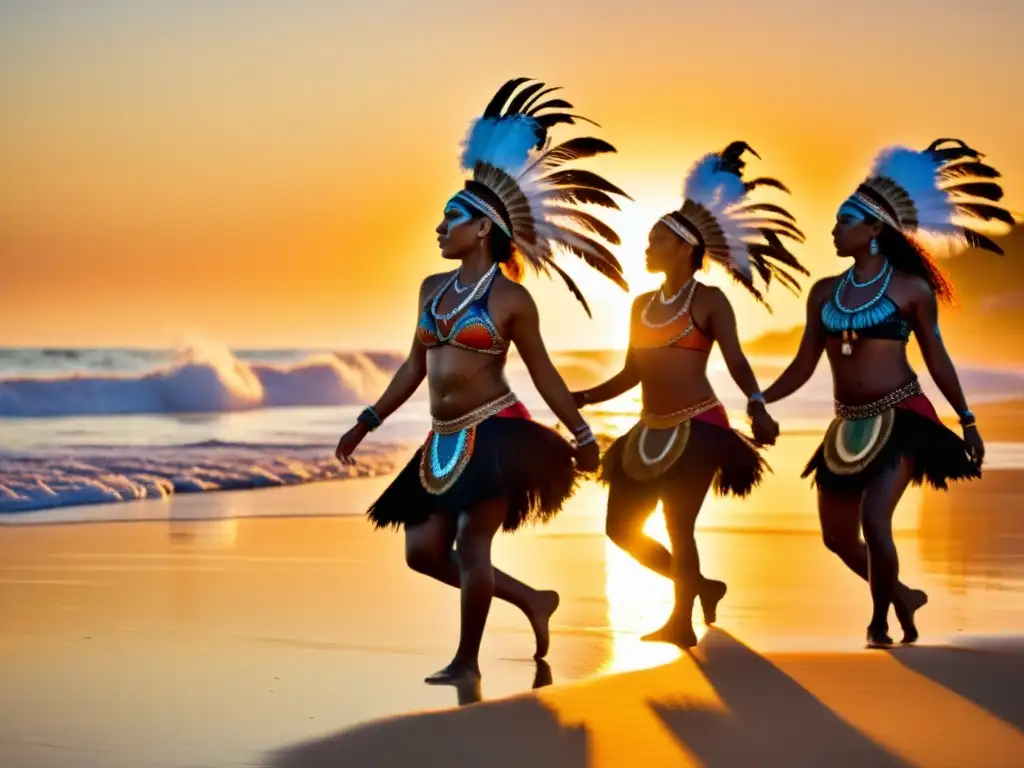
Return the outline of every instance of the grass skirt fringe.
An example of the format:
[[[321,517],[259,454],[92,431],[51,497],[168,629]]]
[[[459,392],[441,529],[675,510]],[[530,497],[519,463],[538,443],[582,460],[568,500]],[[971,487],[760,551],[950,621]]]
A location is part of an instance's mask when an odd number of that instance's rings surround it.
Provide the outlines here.
[[[528,419],[494,416],[477,425],[473,454],[462,473],[451,487],[441,495],[431,495],[421,484],[419,470],[423,446],[370,508],[367,515],[377,528],[409,526],[424,522],[433,512],[455,514],[468,511],[481,502],[506,498],[510,505],[502,528],[511,533],[526,523],[545,522],[553,518],[575,491],[577,480],[572,446],[554,430]]]
[[[802,477],[813,476],[812,483],[823,490],[845,494],[859,493],[878,474],[897,465],[903,457],[910,457],[912,464],[912,484],[918,486],[925,483],[938,490],[947,490],[949,481],[981,477],[980,468],[968,457],[966,445],[962,438],[942,424],[905,408],[897,407],[891,435],[879,454],[862,471],[852,475],[838,475],[830,471],[825,461],[824,444],[820,445],[802,473]]]

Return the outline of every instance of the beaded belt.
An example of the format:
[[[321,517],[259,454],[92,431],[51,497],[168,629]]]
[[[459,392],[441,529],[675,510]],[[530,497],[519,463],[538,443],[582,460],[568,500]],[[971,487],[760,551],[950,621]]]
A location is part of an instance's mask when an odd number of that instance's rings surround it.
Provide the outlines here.
[[[849,420],[855,420],[866,419],[880,414],[894,407],[904,401],[923,394],[919,380],[916,378],[907,384],[877,400],[866,404],[856,405],[847,405],[835,400],[835,413],[838,417]]]
[[[477,407],[464,415],[450,420],[444,420],[432,419],[431,431],[440,435],[450,435],[477,424],[517,403],[518,399],[513,392],[509,392],[496,399]]]
[[[640,420],[646,427],[654,429],[667,429],[673,427],[720,406],[720,402],[715,396],[706,400],[680,410],[665,414],[652,414],[645,411],[641,412]]]

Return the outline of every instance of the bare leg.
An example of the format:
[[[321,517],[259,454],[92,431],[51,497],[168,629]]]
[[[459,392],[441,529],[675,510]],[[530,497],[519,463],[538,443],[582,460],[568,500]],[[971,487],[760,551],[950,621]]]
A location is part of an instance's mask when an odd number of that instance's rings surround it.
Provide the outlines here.
[[[899,570],[898,555],[892,533],[892,518],[897,504],[910,481],[910,464],[904,460],[898,466],[879,475],[870,482],[864,491],[861,509],[861,523],[868,552],[868,570],[873,606],[873,614],[868,630],[870,643],[875,637],[887,639],[889,607],[893,604],[899,582],[898,578]]]
[[[447,667],[427,678],[427,683],[449,683],[479,677],[478,656],[483,633],[491,602],[495,592],[496,577],[491,561],[491,547],[493,538],[503,523],[507,509],[507,500],[482,502],[469,512],[459,515],[456,536],[456,552],[461,582],[461,624],[459,645],[452,661]]]
[[[666,578],[673,578],[673,555],[659,542],[643,532],[643,528],[655,507],[639,505],[622,486],[613,483],[609,491],[606,524],[606,533],[613,542],[643,566]],[[699,565],[695,547],[691,551],[688,546],[687,556],[697,562],[698,577],[701,583],[700,595],[706,623],[711,624],[716,620],[716,606],[725,594],[725,583],[707,579],[699,574]]]
[[[666,578],[672,578],[672,554],[660,543],[643,532],[644,525],[654,511],[654,507],[638,506],[622,486],[612,483],[609,492],[606,522],[606,533],[611,540],[643,566]]]
[[[672,614],[664,626],[643,639],[664,642],[670,642],[685,648],[696,645],[696,637],[692,624],[693,600],[700,594],[707,615],[708,607],[703,594],[713,592],[715,596],[711,610],[713,614],[718,601],[724,593],[724,583],[708,581],[701,576],[699,554],[695,539],[695,525],[697,517],[717,469],[717,463],[711,458],[692,454],[679,459],[688,461],[683,479],[663,500],[666,522],[672,547],[673,578],[675,590],[675,604]]]
[[[818,508],[823,539],[827,548],[838,556],[849,569],[866,581],[869,579],[868,545],[860,538],[862,500],[865,494],[855,495],[834,494],[818,489]],[[914,642],[918,635],[914,622],[914,613],[927,602],[927,596],[923,591],[912,589],[897,581],[894,604],[897,616],[904,631],[904,642]]]
[[[459,567],[453,548],[456,536],[457,527],[454,515],[434,514],[423,524],[407,528],[405,534],[407,564],[414,570],[455,588],[462,586]],[[533,628],[536,641],[536,658],[546,655],[549,645],[548,620],[559,605],[559,597],[556,592],[535,590],[498,569],[494,569],[494,596],[517,607],[525,613]]]

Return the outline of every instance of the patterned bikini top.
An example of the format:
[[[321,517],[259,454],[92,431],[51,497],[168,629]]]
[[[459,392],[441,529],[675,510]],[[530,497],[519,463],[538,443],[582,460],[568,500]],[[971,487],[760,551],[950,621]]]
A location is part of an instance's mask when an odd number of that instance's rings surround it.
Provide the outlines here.
[[[912,330],[911,325],[904,319],[898,305],[885,294],[891,275],[891,268],[875,298],[855,308],[850,308],[841,302],[840,297],[845,286],[852,278],[852,273],[848,273],[836,282],[836,288],[822,306],[821,317],[828,336],[841,336],[845,333],[854,332],[858,337],[865,338],[896,340],[908,343]]]
[[[501,336],[487,309],[489,296],[494,282],[493,277],[479,296],[468,305],[453,321],[447,333],[443,333],[440,326],[441,322],[435,317],[438,302],[448,288],[455,283],[458,273],[456,271],[427,302],[422,309],[417,329],[417,338],[424,347],[431,348],[447,345],[470,351],[502,356],[508,353],[509,342]]]
[[[632,323],[630,345],[634,349],[675,348],[710,353],[714,343],[712,339],[694,323],[690,308],[697,284],[695,280],[690,289],[689,294],[680,309],[674,316],[664,323],[654,323],[648,319],[649,311],[659,296],[658,290],[652,296],[641,312],[638,319]]]

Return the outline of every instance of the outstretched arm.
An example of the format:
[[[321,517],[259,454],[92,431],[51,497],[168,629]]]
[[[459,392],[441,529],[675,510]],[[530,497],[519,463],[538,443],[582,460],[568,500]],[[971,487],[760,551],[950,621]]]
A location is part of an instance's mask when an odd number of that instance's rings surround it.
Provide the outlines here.
[[[558,419],[575,434],[587,428],[587,424],[577,409],[567,386],[551,361],[540,334],[539,317],[535,302],[526,290],[517,292],[517,302],[511,329],[511,339],[515,344],[539,393]]]
[[[778,378],[775,382],[764,391],[764,396],[767,403],[775,402],[789,396],[802,387],[813,374],[825,348],[825,330],[820,317],[821,303],[829,290],[830,282],[826,279],[818,282],[813,286],[808,297],[804,330],[798,351],[793,361]]]
[[[623,369],[606,381],[592,388],[576,393],[576,402],[588,405],[600,403],[618,397],[636,386],[640,383],[640,376],[632,350],[628,350]]]

